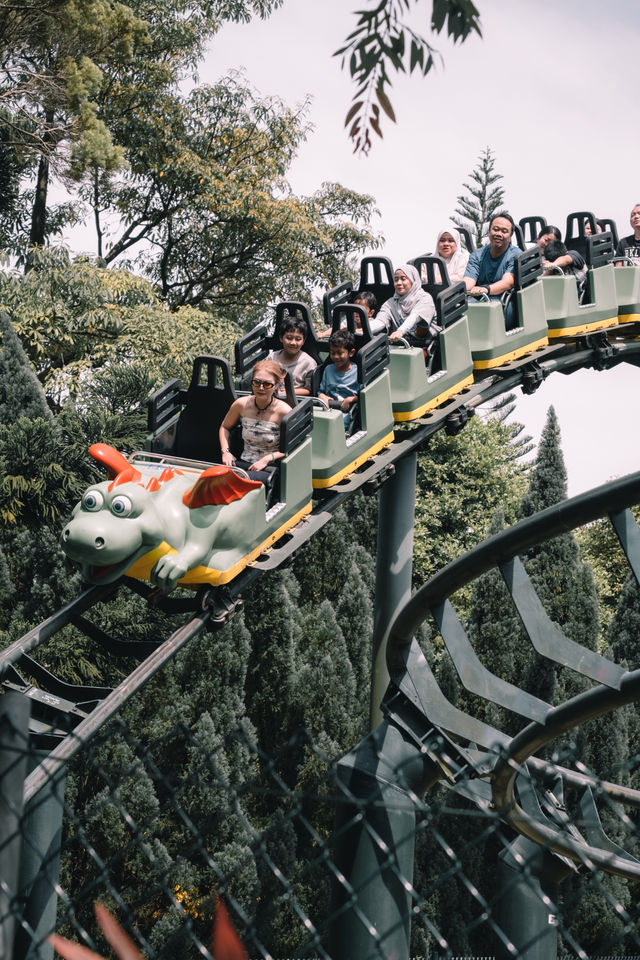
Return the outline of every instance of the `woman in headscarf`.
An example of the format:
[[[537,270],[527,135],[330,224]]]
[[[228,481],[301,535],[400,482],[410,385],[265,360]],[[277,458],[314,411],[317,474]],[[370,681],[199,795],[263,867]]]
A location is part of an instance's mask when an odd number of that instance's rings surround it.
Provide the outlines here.
[[[436,255],[442,258],[446,264],[450,283],[455,283],[463,279],[470,253],[462,249],[461,237],[459,231],[450,225],[438,233],[436,244]]]
[[[389,330],[389,339],[395,340],[405,336],[416,336],[416,326],[429,328],[427,339],[432,339],[437,331],[435,320],[435,306],[432,297],[422,289],[420,276],[416,268],[409,264],[401,264],[394,272],[395,295],[383,304],[375,319],[375,328]]]

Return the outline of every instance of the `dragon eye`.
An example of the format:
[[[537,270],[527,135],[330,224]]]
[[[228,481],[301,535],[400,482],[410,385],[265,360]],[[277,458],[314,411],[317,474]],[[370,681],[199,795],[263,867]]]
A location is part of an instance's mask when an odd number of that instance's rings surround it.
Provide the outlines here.
[[[104,502],[104,498],[101,492],[97,490],[89,490],[85,492],[82,500],[82,504],[85,509],[89,511],[97,511],[101,509]]]
[[[125,517],[129,515],[133,509],[132,504],[129,498],[120,494],[112,500],[110,506],[111,512],[115,515],[121,517]]]

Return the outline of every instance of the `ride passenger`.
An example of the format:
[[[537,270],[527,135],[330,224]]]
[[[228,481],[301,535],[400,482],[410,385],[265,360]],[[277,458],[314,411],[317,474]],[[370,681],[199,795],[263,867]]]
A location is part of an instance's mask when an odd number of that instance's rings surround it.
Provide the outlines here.
[[[573,258],[565,245],[565,244],[558,240],[554,240],[547,243],[544,254],[543,265],[545,268],[545,275],[551,275],[555,272],[554,268],[560,267],[563,271],[565,275],[571,275],[575,277],[577,282],[580,283],[584,280],[587,274],[587,268],[584,260],[573,250]],[[574,262],[574,257],[577,257],[581,262],[581,266],[577,267]]]
[[[633,230],[632,234],[619,240],[615,253],[615,257],[624,257],[627,261],[631,261],[635,266],[640,266],[640,203],[633,206],[630,216],[630,224]],[[624,265],[625,261],[617,261],[616,266]]]
[[[438,233],[436,244],[436,254],[446,263],[449,279],[452,284],[463,280],[470,253],[462,249],[461,235],[457,229],[449,225]]]
[[[366,310],[372,332],[376,332],[373,329],[374,317],[377,307],[377,300],[373,292],[365,290],[358,292],[353,301],[355,305],[361,306]],[[360,332],[362,328],[359,317],[356,317],[356,329]]]
[[[219,429],[219,437],[223,464],[229,467],[237,466],[247,471],[251,479],[268,485],[273,477],[266,469],[285,455],[279,450],[280,425],[285,415],[291,411],[291,407],[277,396],[277,391],[284,378],[282,367],[274,359],[266,359],[257,363],[253,368],[251,384],[252,394],[238,398],[232,404]],[[237,460],[229,447],[230,432],[239,422],[242,428],[243,446],[241,458]]]
[[[464,279],[469,295],[476,297],[485,294],[492,300],[498,300],[502,294],[512,289],[514,284],[513,267],[516,256],[522,252],[519,248],[511,243],[514,225],[512,217],[503,210],[492,217],[489,228],[489,243],[472,252],[465,270]]]
[[[353,425],[353,407],[357,401],[360,388],[357,375],[357,368],[353,361],[353,357],[355,353],[355,339],[353,334],[345,329],[339,329],[331,334],[329,341],[329,351],[330,363],[325,367],[317,396],[333,409],[340,409],[343,414],[345,429],[348,433]]]
[[[577,276],[581,280],[586,274],[586,263],[582,255],[575,250],[568,250],[562,243],[561,232],[557,226],[548,225],[539,232],[536,242],[541,251],[543,267],[547,273],[553,272],[549,268],[553,266],[561,267],[564,272]],[[555,248],[557,256],[551,262],[546,253],[547,246],[551,243],[559,243],[564,249],[564,255],[557,254],[557,248]]]
[[[389,331],[389,340],[396,340],[406,336],[415,337],[418,325],[428,327],[427,339],[434,339],[438,330],[435,320],[435,305],[432,297],[422,289],[421,278],[416,268],[409,264],[401,264],[394,272],[395,294],[385,302],[371,325],[372,332]]]
[[[305,320],[294,316],[289,316],[284,319],[280,329],[280,334],[279,338],[283,349],[276,351],[271,351],[268,358],[274,360],[287,372],[291,375],[295,395],[308,396],[311,391],[311,376],[317,365],[314,359],[302,350],[308,334],[308,327]]]
[[[351,303],[364,307],[367,313],[370,323],[370,328],[373,333],[381,332],[387,329],[383,324],[378,328],[375,327],[374,315],[377,309],[377,300],[373,292],[365,290],[357,292]],[[318,338],[330,338],[333,329],[330,327],[317,334]],[[355,320],[357,332],[362,332],[362,329],[359,317],[356,316]]]
[[[584,230],[585,236],[592,236],[592,231],[590,221],[587,219],[585,219],[584,224]],[[603,229],[602,225],[600,221],[596,219],[596,233],[602,233]]]

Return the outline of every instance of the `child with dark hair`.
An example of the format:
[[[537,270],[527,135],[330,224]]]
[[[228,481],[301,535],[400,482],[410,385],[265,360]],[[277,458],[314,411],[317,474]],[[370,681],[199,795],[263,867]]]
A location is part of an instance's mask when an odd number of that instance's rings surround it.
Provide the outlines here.
[[[558,272],[555,268],[561,268],[565,275],[573,275],[578,283],[582,282],[586,276],[587,270],[584,260],[574,251],[569,251],[563,242],[559,240],[552,240],[547,243],[544,250],[543,266],[545,267],[545,273],[548,275]]]
[[[291,374],[295,395],[306,396],[310,394],[311,386],[311,376],[317,365],[315,361],[302,349],[308,334],[307,322],[292,315],[284,318],[280,328],[280,341],[283,349],[276,351],[270,351],[269,358],[279,363],[285,371]]]
[[[376,326],[377,321],[372,320],[377,309],[377,301],[375,296],[372,291],[363,290],[356,293],[349,302],[363,307],[367,311],[367,315],[370,321],[370,328],[372,333],[379,332],[386,330],[386,326],[382,323]],[[330,337],[332,330],[330,327],[318,334],[318,338],[326,338]],[[361,332],[361,325],[358,317],[356,317],[356,329]]]
[[[359,389],[357,374],[357,368],[352,359],[355,353],[355,337],[349,330],[339,329],[331,334],[329,341],[329,354],[331,362],[325,367],[320,385],[318,396],[331,408],[340,409],[343,413],[345,428],[348,432],[351,425],[353,408],[358,399]]]

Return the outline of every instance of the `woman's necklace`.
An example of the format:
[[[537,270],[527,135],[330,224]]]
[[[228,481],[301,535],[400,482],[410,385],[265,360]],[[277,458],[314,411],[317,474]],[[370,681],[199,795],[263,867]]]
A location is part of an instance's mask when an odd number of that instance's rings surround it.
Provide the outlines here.
[[[260,408],[257,402],[257,399],[254,395],[254,402],[257,412],[257,416],[260,416],[272,403],[275,395],[272,395],[268,403],[264,407]]]

